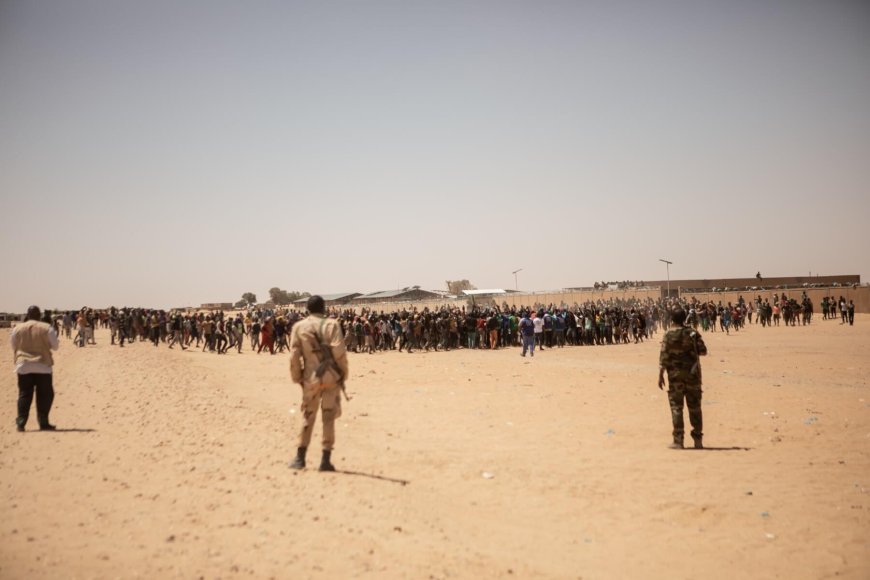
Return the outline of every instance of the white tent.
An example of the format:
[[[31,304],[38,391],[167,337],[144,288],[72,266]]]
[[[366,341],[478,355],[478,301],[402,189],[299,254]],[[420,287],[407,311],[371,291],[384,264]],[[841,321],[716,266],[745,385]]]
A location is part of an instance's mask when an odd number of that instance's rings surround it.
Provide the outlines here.
[[[473,290],[462,290],[463,294],[467,296],[495,295],[507,294],[507,291],[503,289],[477,289]]]

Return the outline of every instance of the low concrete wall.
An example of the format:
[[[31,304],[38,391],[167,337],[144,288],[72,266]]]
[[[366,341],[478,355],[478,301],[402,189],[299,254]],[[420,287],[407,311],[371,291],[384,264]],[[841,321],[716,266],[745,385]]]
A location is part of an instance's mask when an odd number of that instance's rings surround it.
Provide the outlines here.
[[[453,307],[470,307],[473,303],[485,307],[496,304],[501,307],[505,302],[510,306],[522,306],[545,307],[551,304],[558,306],[572,306],[576,303],[591,301],[614,299],[628,299],[635,298],[643,300],[650,298],[656,300],[661,297],[661,289],[656,288],[586,291],[579,291],[513,293],[484,297],[466,298],[395,302],[383,302],[367,304],[356,304],[352,306],[358,311],[362,308],[368,308],[378,312],[390,312],[399,310],[416,308],[420,310],[427,307],[431,310],[439,310],[442,306]]]
[[[748,278],[670,280],[671,287],[693,288],[701,291],[716,288],[737,288],[757,286],[771,287],[776,286],[795,286],[799,287],[804,284],[813,285],[832,286],[835,282],[843,286],[856,284],[860,284],[860,275],[855,274],[851,275],[809,276],[774,277],[765,277],[760,281],[754,277]],[[658,281],[646,281],[646,285],[663,287],[668,283],[664,280]]]
[[[503,299],[499,298],[498,303],[506,302],[513,306],[523,306],[546,307],[552,304],[558,307],[563,306],[571,306],[591,301],[625,300],[636,299],[643,301],[649,298],[656,300],[660,298],[662,293],[661,288],[627,288],[614,290],[579,290],[556,292],[519,293],[506,295]]]
[[[662,296],[662,288],[628,288],[620,290],[576,291],[513,293],[488,297],[478,297],[473,301],[480,306],[498,305],[544,307],[551,304],[572,306],[576,303],[583,303],[589,301],[638,299],[644,301],[649,298],[657,300]],[[815,288],[805,290],[818,311],[822,298],[826,296],[837,298],[842,295],[847,301],[854,300],[857,312],[870,314],[870,286]],[[472,302],[471,298],[459,298],[451,300],[444,299],[434,300],[375,303],[371,304],[356,304],[351,307],[358,311],[365,307],[378,312],[382,311],[387,313],[411,308],[437,310],[443,306],[454,307],[471,306]],[[784,290],[775,290],[728,292],[680,292],[680,295],[688,299],[694,296],[702,301],[729,302],[736,303],[741,294],[746,301],[753,300],[758,295],[771,300],[773,295],[785,292],[788,297],[800,298],[803,289],[795,288]]]
[[[358,313],[363,309],[367,309],[371,311],[388,313],[402,310],[404,309],[410,311],[415,308],[420,311],[427,307],[431,310],[439,310],[444,306],[452,308],[465,306],[467,301],[464,299],[440,299],[434,300],[364,303],[357,303],[332,307],[341,310],[351,309]]]

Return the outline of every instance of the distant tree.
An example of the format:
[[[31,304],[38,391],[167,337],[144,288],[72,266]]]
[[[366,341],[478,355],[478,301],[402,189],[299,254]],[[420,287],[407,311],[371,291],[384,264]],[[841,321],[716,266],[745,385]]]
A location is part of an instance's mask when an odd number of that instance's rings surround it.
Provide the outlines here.
[[[242,295],[241,300],[243,302],[247,305],[251,305],[256,304],[257,298],[255,294],[250,292],[247,292]]]
[[[250,303],[243,299],[238,301],[234,304],[234,308],[237,309],[243,309],[247,307]]]
[[[447,289],[450,294],[459,295],[464,290],[473,290],[477,288],[466,279],[462,279],[464,280],[446,281]]]
[[[310,297],[312,295],[308,292],[302,291],[303,292],[295,291],[291,291],[286,293],[289,300],[288,303],[291,303],[297,300]]]
[[[312,295],[307,292],[291,291],[289,292],[273,286],[269,291],[270,298],[273,303],[277,305],[286,305],[290,304],[296,300],[309,297]]]
[[[288,295],[287,291],[281,289],[277,287],[272,287],[269,291],[270,298],[273,303],[277,305],[285,305],[290,303],[291,301]]]

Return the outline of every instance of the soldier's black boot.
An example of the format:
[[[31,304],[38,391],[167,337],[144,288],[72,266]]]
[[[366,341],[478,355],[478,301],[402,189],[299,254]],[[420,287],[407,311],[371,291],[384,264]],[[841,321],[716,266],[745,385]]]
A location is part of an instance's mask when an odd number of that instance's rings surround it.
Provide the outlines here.
[[[684,447],[683,440],[681,437],[677,437],[675,436],[673,440],[673,442],[669,447],[669,448],[674,449],[683,449]]]
[[[331,450],[323,450],[321,463],[319,467],[319,471],[326,471],[330,472],[335,471],[335,467],[331,464],[330,460],[331,456]]]
[[[20,432],[24,432],[27,419],[26,417],[17,417],[16,419],[17,431]]]
[[[693,438],[694,442],[694,448],[697,449],[704,449],[701,436],[696,438]]]
[[[299,470],[306,467],[305,456],[306,456],[307,448],[305,447],[299,447],[297,451],[297,455],[293,462],[290,463],[290,468]]]
[[[56,426],[50,424],[47,415],[43,415],[39,414],[38,417],[39,426],[40,430],[49,430],[51,431],[56,430]]]

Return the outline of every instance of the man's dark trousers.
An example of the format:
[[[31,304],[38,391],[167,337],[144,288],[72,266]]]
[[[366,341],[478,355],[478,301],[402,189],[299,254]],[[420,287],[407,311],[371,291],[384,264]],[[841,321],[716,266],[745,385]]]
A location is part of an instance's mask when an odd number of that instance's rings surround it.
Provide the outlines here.
[[[35,389],[36,395],[37,418],[41,427],[49,424],[48,418],[52,405],[54,397],[52,374],[32,373],[18,374],[18,383],[19,391],[17,424],[23,427],[28,419]]]

